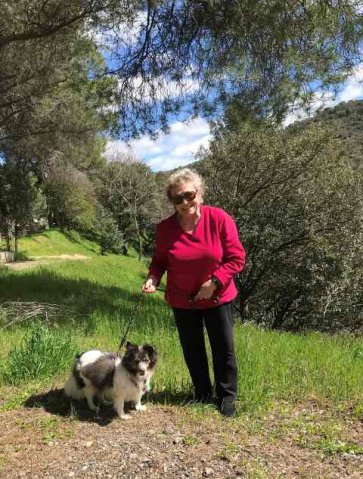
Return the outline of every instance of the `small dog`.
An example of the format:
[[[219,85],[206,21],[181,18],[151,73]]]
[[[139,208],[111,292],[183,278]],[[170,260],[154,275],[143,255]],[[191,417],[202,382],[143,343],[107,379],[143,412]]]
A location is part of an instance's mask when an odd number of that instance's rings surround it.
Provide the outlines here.
[[[131,415],[125,414],[124,405],[126,401],[134,402],[136,410],[142,411],[147,408],[141,404],[141,398],[150,388],[150,380],[153,374],[157,361],[157,352],[153,346],[146,344],[141,346],[127,342],[125,354],[120,358],[116,354],[95,350],[88,351],[77,356],[72,373],[64,387],[65,394],[72,399],[80,400],[85,398],[91,410],[98,412],[99,408],[93,403],[96,395],[100,401],[108,405],[112,404],[119,416],[123,419],[129,419]]]

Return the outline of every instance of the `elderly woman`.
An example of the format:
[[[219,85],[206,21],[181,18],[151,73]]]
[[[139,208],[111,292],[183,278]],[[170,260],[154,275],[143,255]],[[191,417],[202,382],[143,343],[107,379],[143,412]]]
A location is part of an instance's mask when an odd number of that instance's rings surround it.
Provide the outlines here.
[[[156,234],[156,245],[147,279],[141,289],[146,293],[154,293],[165,271],[167,272],[167,281],[165,297],[173,310],[184,356],[194,387],[195,401],[208,402],[213,398],[204,338],[204,325],[207,332],[212,352],[215,384],[218,403],[221,413],[226,416],[233,416],[235,412],[235,401],[237,393],[237,368],[233,340],[233,325],[232,302],[238,294],[233,278],[244,267],[245,253],[239,239],[235,222],[225,211],[219,208],[203,205],[203,195],[204,191],[202,178],[194,171],[186,167],[172,174],[169,178],[167,186],[167,197],[174,206],[175,213],[158,224]]]

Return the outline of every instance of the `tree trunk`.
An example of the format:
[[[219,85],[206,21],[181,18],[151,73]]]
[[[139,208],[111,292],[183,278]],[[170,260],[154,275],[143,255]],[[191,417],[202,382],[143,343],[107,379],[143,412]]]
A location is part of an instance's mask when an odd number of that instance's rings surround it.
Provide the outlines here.
[[[139,226],[138,221],[136,215],[134,215],[134,222],[136,233],[138,244],[139,253],[138,255],[138,259],[140,262],[142,258],[143,248],[143,241]]]
[[[7,250],[9,251],[13,251],[13,228],[13,222],[9,220],[6,223],[6,238]]]
[[[18,253],[18,249],[19,233],[19,225],[15,223],[14,230],[14,246],[15,258],[17,254]]]

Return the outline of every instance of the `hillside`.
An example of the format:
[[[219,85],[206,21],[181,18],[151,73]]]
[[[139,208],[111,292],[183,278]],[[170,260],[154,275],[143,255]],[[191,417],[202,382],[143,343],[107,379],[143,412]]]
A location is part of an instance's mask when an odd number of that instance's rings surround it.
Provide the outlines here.
[[[22,256],[29,257],[62,255],[66,254],[70,255],[77,254],[92,256],[99,253],[99,247],[96,243],[86,239],[82,235],[75,231],[66,231],[62,232],[53,228],[52,230],[45,230],[44,232],[27,236],[20,239],[19,244],[19,251]]]
[[[311,118],[294,124],[291,129],[300,129],[312,124],[316,125],[323,128],[331,131],[333,137],[339,141],[344,155],[354,167],[363,167],[363,100],[356,100],[358,101],[344,102],[332,108],[327,108],[318,113]]]

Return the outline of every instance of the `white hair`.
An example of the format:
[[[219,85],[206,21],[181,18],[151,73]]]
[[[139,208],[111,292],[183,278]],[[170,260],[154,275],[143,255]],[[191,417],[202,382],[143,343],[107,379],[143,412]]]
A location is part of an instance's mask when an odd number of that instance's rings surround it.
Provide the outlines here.
[[[167,181],[166,193],[169,200],[171,200],[172,196],[172,191],[175,187],[181,183],[192,183],[196,190],[200,195],[203,199],[204,191],[204,181],[202,177],[194,170],[189,168],[183,168],[178,170],[170,175]]]

